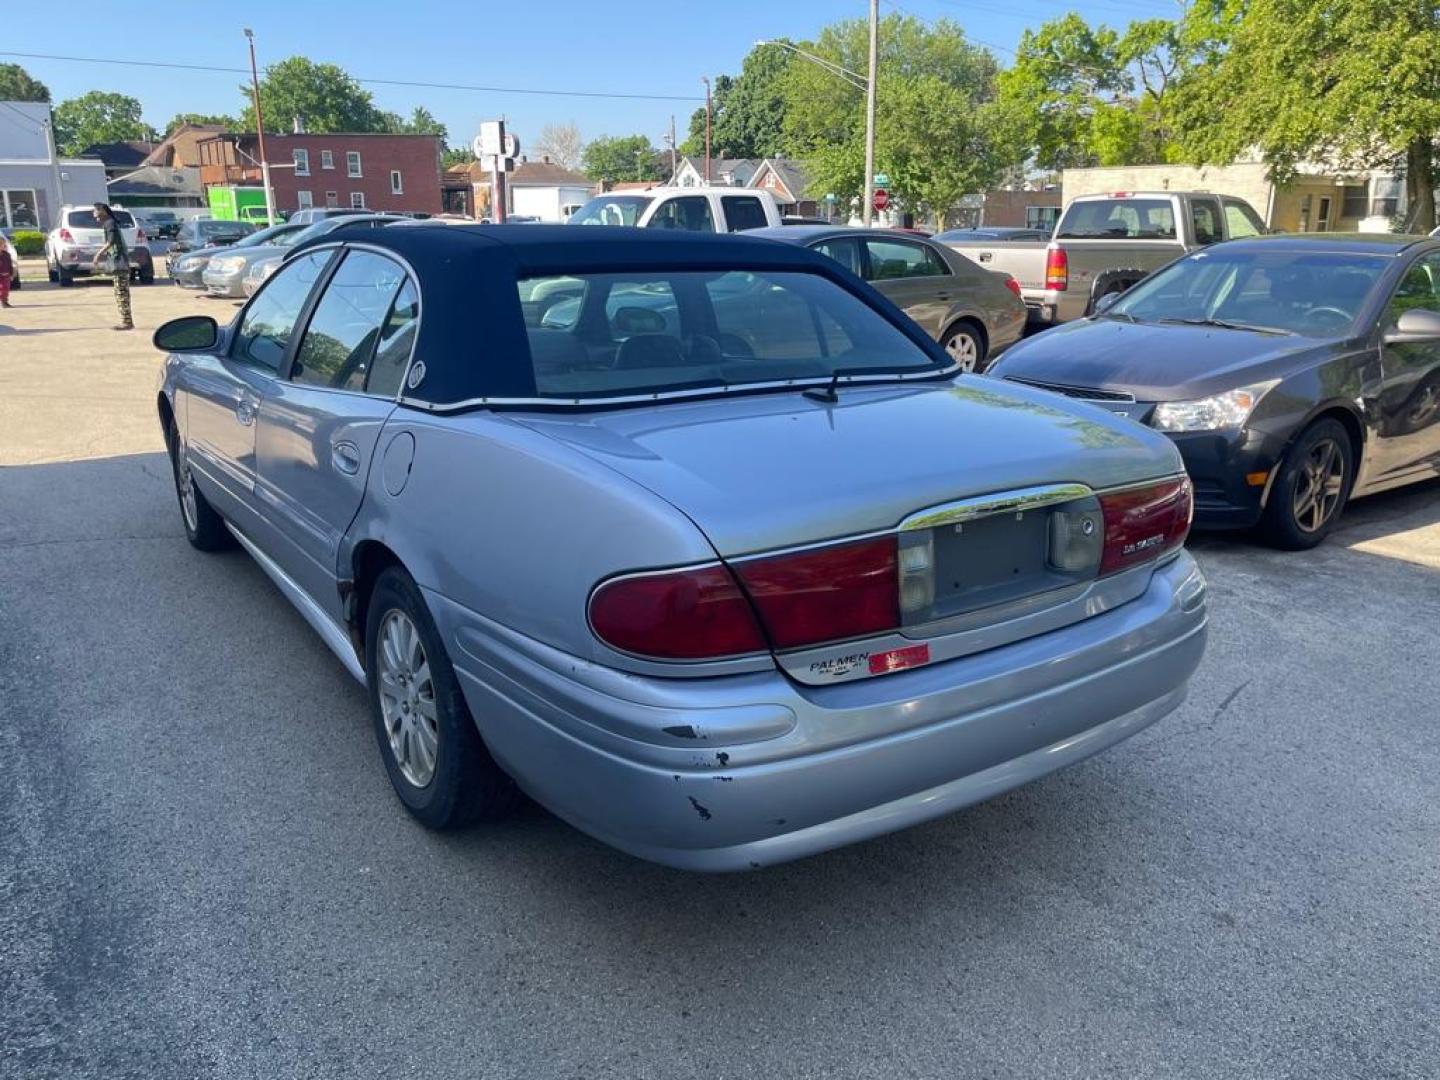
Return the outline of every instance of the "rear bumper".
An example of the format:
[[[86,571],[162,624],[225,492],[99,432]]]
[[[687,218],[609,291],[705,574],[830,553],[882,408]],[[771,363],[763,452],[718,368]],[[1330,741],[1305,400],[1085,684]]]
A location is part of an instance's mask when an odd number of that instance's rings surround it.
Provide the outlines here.
[[[1154,573],[1146,592],[1130,603],[1072,626],[986,652],[876,679],[822,687],[800,687],[777,672],[698,679],[650,679],[624,674],[557,652],[427,592],[480,730],[493,753],[524,789],[561,817],[605,842],[643,858],[696,871],[738,870],[781,862],[900,829],[980,801],[1091,755],[1139,731],[1178,705],[1205,648],[1205,580],[1185,553]]]
[[[1261,518],[1267,482],[1284,454],[1285,438],[1248,430],[1227,432],[1174,433],[1170,436],[1179,450],[1195,490],[1195,527],[1205,529],[1240,529],[1253,527]],[[1266,479],[1251,483],[1249,478],[1258,478],[1262,473]]]

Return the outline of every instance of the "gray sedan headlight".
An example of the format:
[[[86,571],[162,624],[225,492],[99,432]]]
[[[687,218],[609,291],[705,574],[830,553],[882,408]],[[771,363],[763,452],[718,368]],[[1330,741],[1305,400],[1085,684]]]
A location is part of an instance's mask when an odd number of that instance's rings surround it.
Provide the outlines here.
[[[194,269],[200,263],[209,256],[186,255],[179,258],[174,265],[174,269],[178,271],[186,271]]]
[[[1153,427],[1162,431],[1184,432],[1232,429],[1243,426],[1264,394],[1274,387],[1275,382],[1267,382],[1192,401],[1164,402],[1157,405],[1152,418]]]

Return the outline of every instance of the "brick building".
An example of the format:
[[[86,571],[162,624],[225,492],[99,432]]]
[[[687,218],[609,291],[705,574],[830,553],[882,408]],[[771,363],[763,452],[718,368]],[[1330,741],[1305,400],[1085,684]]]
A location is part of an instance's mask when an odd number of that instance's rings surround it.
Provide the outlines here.
[[[441,139],[428,135],[365,133],[333,134],[267,134],[265,140],[277,210],[285,211],[324,206],[361,207],[376,211],[415,211],[437,214],[442,212]],[[201,181],[204,187],[228,184],[261,184],[257,136],[225,133],[198,142]]]

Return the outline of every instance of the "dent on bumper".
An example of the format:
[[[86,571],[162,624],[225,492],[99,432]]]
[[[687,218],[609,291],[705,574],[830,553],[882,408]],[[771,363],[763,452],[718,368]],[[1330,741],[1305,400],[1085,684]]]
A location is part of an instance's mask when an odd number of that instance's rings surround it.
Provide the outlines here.
[[[622,850],[656,862],[694,870],[740,870],[786,861],[922,822],[995,795],[1110,747],[1176,708],[1203,653],[1206,632],[1205,583],[1193,560],[1184,555],[1156,571],[1145,594],[1120,608],[1061,630],[960,659],[877,679],[822,688],[801,688],[777,672],[694,680],[638,678],[594,665],[525,639],[432,593],[427,596],[454,651],[455,666],[481,731],[494,755],[532,796],[577,827]]]

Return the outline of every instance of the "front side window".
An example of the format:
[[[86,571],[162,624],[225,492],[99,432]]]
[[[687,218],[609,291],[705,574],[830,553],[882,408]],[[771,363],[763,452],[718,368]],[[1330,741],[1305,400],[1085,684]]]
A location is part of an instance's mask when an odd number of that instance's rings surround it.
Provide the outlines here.
[[[600,273],[526,278],[518,283],[537,394],[561,398],[594,398],[683,390],[880,373],[940,373],[947,368],[861,300],[821,274],[762,270]]]
[[[1440,254],[1431,254],[1418,259],[1405,274],[1391,299],[1387,312],[1391,325],[1405,312],[1414,309],[1422,309],[1440,313]]]
[[[1072,203],[1058,226],[1056,239],[1086,239],[1107,238],[1176,240],[1175,218],[1172,203],[1167,199],[1108,199]]]
[[[659,207],[646,225],[651,228],[701,232],[715,232],[708,196],[688,196],[668,200]]]
[[[400,170],[390,170],[390,189],[392,194],[398,195],[403,194],[403,179]]]
[[[364,388],[371,357],[396,294],[405,276],[403,268],[388,258],[367,251],[350,251],[329,281],[300,343],[289,378],[294,382],[316,386],[357,390]]]
[[[300,255],[276,272],[243,312],[231,353],[234,359],[278,373],[299,316],[313,287],[328,263],[332,253],[325,251]]]
[[[602,195],[591,199],[579,208],[568,220],[568,224],[622,226],[634,226],[653,200],[652,196],[638,195]]]
[[[357,151],[350,151],[346,153],[347,169],[347,177],[362,177],[361,162],[361,154]]]
[[[938,276],[947,273],[947,269],[936,256],[922,245],[896,240],[866,240],[870,266],[870,279],[877,281],[908,278]]]
[[[330,150],[321,150],[321,169],[328,170],[334,168],[334,163],[333,152]]]
[[[1264,232],[1264,226],[1251,209],[1244,203],[1233,200],[1225,200],[1224,207],[1228,235],[1232,240],[1260,235]]]
[[[762,204],[758,198],[751,196],[723,196],[721,200],[729,232],[735,232],[766,227],[768,223]]]
[[[294,149],[292,153],[296,176],[310,176],[309,159],[308,150],[302,149]]]
[[[350,195],[350,206],[354,209],[361,209],[365,208],[365,198],[363,192],[352,192]]]

